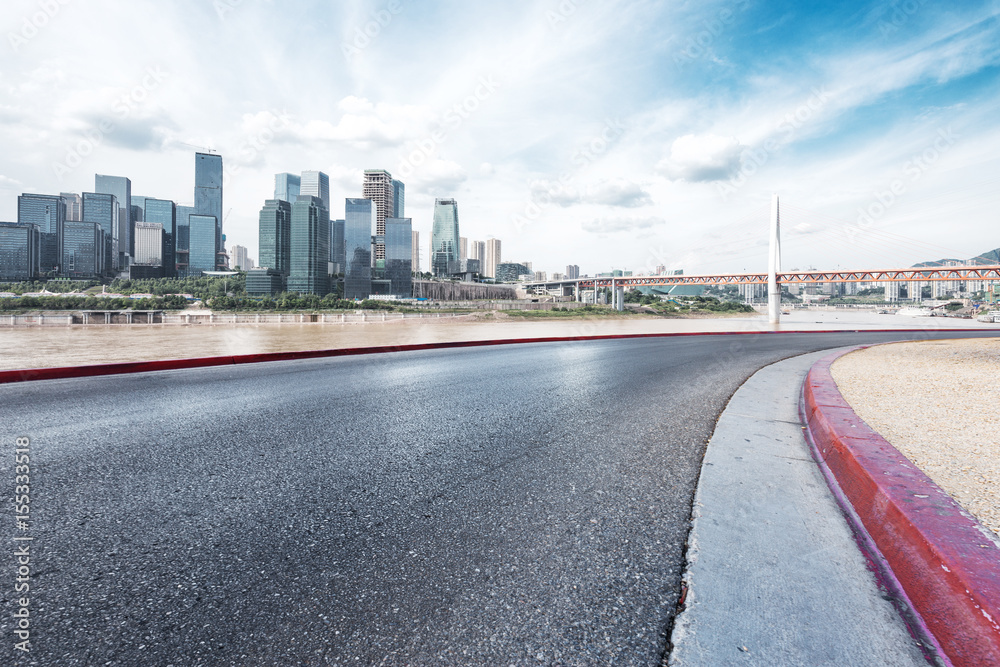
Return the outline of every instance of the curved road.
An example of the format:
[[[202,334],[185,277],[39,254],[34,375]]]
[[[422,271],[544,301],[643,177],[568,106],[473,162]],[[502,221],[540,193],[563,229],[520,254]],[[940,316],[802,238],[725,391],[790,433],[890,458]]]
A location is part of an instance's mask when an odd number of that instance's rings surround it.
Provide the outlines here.
[[[799,353],[854,343],[903,339],[910,333],[701,336],[537,344],[385,354],[0,386],[5,444],[0,470],[5,496],[14,491],[13,444],[17,435],[31,438],[31,654],[13,655],[14,558],[2,557],[0,663],[50,665],[218,665],[435,664],[657,665],[663,659],[678,594],[693,495],[706,442],[729,397],[748,376],[767,363]],[[17,535],[8,503],[5,540]]]

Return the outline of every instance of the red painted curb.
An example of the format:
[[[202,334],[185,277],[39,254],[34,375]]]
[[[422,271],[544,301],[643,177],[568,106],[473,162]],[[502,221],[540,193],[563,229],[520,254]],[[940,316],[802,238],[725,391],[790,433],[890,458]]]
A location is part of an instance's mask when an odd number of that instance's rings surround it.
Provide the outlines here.
[[[809,333],[813,334],[834,333],[920,333],[927,329],[865,329],[861,330],[835,329],[830,330],[756,331],[656,333],[650,334],[627,334],[509,339],[498,339],[372,347],[266,353],[243,355],[122,363],[0,371],[0,384],[17,382],[85,377],[183,369],[237,364],[308,359],[408,351],[532,343],[672,337],[711,335],[748,335]],[[934,332],[952,333],[974,331],[997,331],[992,329],[933,329]]]
[[[854,413],[838,390],[830,370],[833,361],[854,349],[834,353],[818,361],[809,371],[803,388],[805,417],[817,460],[837,494],[843,494],[851,505],[881,556],[885,559],[916,612],[952,664],[961,667],[1000,665],[1000,549],[984,534],[985,529],[954,500]]]

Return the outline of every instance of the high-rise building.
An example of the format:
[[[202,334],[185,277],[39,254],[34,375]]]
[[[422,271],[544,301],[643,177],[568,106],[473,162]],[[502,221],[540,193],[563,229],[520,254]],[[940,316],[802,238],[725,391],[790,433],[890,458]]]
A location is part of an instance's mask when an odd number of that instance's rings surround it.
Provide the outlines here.
[[[344,299],[365,299],[371,294],[372,266],[372,234],[375,228],[376,216],[374,201],[362,198],[347,198],[345,204],[345,249],[346,261],[344,285]]]
[[[398,180],[392,180],[393,198],[393,214],[389,217],[400,218],[405,218],[405,187],[404,183]]]
[[[210,268],[199,270],[215,270],[216,266],[225,267],[223,232],[223,182],[224,178],[223,167],[223,159],[221,155],[212,154],[196,153],[194,207],[196,215],[215,217],[215,244],[214,253],[215,257]],[[207,248],[199,248],[199,252],[207,252]],[[204,224],[203,220],[198,224]]]
[[[468,248],[468,258],[470,259],[479,260],[481,269],[485,267],[485,262],[486,246],[485,242],[479,241],[470,241]]]
[[[245,246],[239,245],[233,245],[231,249],[233,260],[233,268],[235,269],[248,270],[252,268],[249,256],[249,250]]]
[[[258,256],[259,264],[262,269],[270,269],[276,271],[285,278],[289,275],[291,262],[290,247],[291,221],[291,204],[284,200],[275,199],[266,201],[259,215],[259,252]]]
[[[517,282],[521,276],[525,276],[534,277],[530,267],[520,263],[498,263],[494,277],[497,282]]]
[[[394,182],[391,175],[388,171],[380,169],[365,169],[364,174],[363,190],[362,197],[374,201],[376,209],[376,221],[375,236],[384,238],[385,232],[385,219],[393,216],[395,211],[394,200]],[[384,242],[376,240],[375,255],[376,267],[385,257]]]
[[[191,206],[176,205],[176,214],[175,262],[176,264],[178,277],[187,277],[190,263],[190,216],[195,214],[195,208]]]
[[[82,221],[82,198],[79,194],[63,192],[60,195],[66,205],[66,221]]]
[[[331,232],[331,256],[330,260],[334,265],[334,274],[344,274],[346,265],[345,234],[345,219],[337,219],[330,222]]]
[[[275,174],[275,188],[274,199],[293,203],[299,195],[301,190],[301,177],[289,173]]]
[[[492,238],[486,241],[485,246],[485,260],[483,268],[483,275],[496,278],[499,265],[502,263],[501,248],[501,240]]]
[[[133,195],[131,198],[132,203],[131,210],[132,223],[145,221],[144,215],[145,213],[145,203],[148,198],[144,196],[139,196]]]
[[[22,194],[18,199],[18,224],[33,224],[38,228],[40,244],[40,267],[41,275],[54,275],[60,272],[63,252],[63,239],[66,210],[65,202],[61,196],[30,194]]]
[[[408,218],[386,218],[385,249],[386,254],[385,265],[385,276],[390,282],[390,293],[400,298],[410,298],[412,294],[412,220]]]
[[[580,276],[579,269],[579,265],[567,265],[565,275],[566,279],[578,279]]]
[[[303,171],[301,175],[299,196],[307,196],[318,197],[322,202],[324,207],[329,211],[331,202],[330,199],[329,178],[327,174],[319,171]],[[288,200],[291,204],[295,204],[295,200]]]
[[[95,193],[115,195],[120,210],[118,217],[118,252],[117,267],[124,269],[129,261],[126,256],[131,257],[134,247],[132,226],[134,222],[132,218],[131,181],[126,177],[95,174]]]
[[[216,243],[216,234],[218,223],[214,215],[203,215],[195,213],[189,216],[189,251],[187,272],[188,276],[197,277],[205,271],[215,271],[217,266]]]
[[[329,279],[328,266],[330,257],[329,212],[320,198],[300,195],[291,207],[290,242],[290,271],[288,279],[288,291],[323,296],[329,292]]]
[[[412,244],[411,269],[414,272],[420,272],[419,250],[420,250],[419,235],[418,231],[413,230],[411,233]]]
[[[164,255],[164,229],[162,224],[149,222],[135,222],[134,227],[134,234],[135,252],[129,268],[131,278],[156,278],[163,277]]]
[[[99,224],[93,222],[67,221],[64,232],[63,269],[63,275],[70,278],[85,279],[95,278],[102,275],[105,260],[104,255],[105,248],[104,233]]]
[[[82,216],[84,222],[93,222],[99,224],[104,233],[105,244],[103,273],[108,274],[118,270],[120,266],[119,238],[121,209],[117,198],[114,194],[84,192],[82,196]]]
[[[459,242],[459,262],[465,262],[468,258],[468,237],[460,237]]]
[[[176,257],[176,226],[177,208],[173,201],[146,197],[143,209],[143,217],[145,222],[161,224],[163,228],[163,259],[162,263],[163,277],[173,277],[177,276]]]
[[[0,222],[0,281],[23,281],[35,279],[40,275],[41,246],[40,231],[37,225],[30,224],[7,222]]]
[[[457,203],[455,199],[436,199],[433,217],[432,242],[432,272],[438,276],[445,275],[458,271],[459,249],[459,222],[457,208]]]

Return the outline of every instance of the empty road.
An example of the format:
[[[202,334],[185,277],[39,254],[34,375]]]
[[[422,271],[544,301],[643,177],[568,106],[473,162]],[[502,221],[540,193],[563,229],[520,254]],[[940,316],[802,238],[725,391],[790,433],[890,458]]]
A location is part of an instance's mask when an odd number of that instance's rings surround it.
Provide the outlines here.
[[[5,510],[0,664],[72,665],[537,665],[658,665],[665,655],[669,628],[678,599],[692,500],[706,442],[729,397],[745,379],[767,363],[807,351],[858,343],[903,339],[911,334],[819,333],[583,341],[413,352],[5,385],[0,387],[4,445],[0,473],[5,496],[13,497],[15,438],[31,439],[31,652],[21,655],[14,646],[15,575],[13,510]]]

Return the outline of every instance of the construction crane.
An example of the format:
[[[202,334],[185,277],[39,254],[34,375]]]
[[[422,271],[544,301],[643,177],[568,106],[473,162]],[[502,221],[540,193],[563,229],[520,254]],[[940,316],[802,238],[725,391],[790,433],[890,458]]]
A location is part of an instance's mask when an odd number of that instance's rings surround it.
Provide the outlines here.
[[[197,149],[197,150],[206,152],[209,154],[213,154],[217,152],[213,149],[194,145],[184,142],[177,141],[178,144],[186,146]]]

